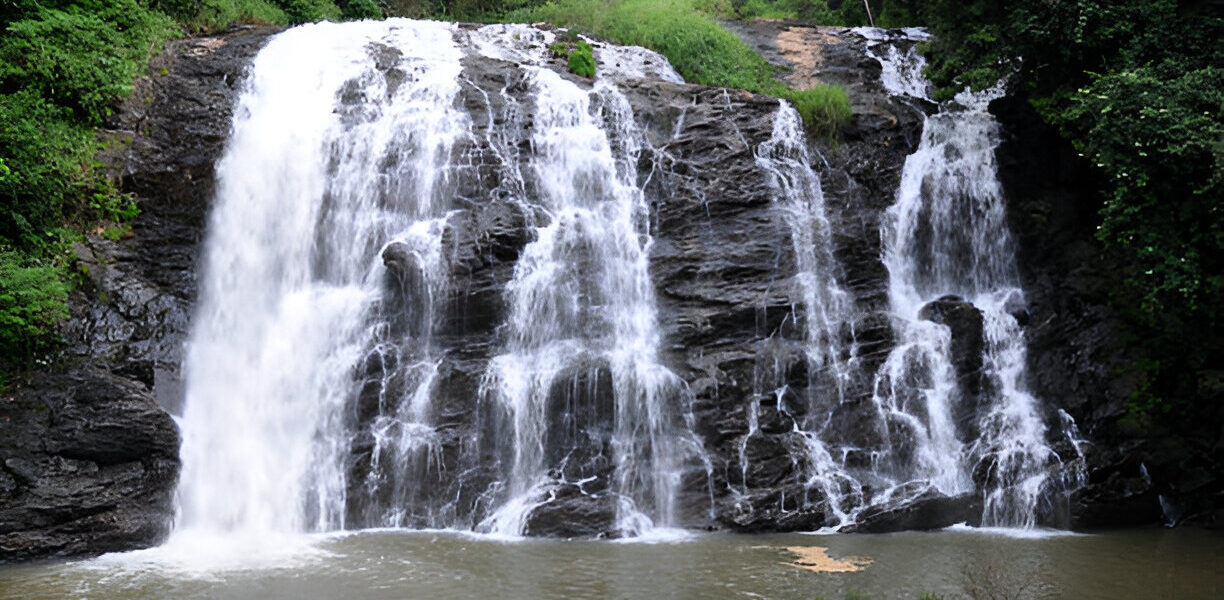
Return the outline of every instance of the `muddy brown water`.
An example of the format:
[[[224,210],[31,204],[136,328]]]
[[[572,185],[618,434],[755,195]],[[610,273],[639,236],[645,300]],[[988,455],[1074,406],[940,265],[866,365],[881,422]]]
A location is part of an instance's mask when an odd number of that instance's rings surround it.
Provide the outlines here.
[[[947,599],[972,597],[966,591],[975,586],[1012,591],[1027,590],[1021,598],[1123,599],[1128,598],[1224,599],[1224,534],[1192,529],[1144,529],[1084,535],[1027,536],[979,531],[912,532],[886,535],[699,535],[650,543],[491,539],[446,532],[374,531],[290,540],[258,540],[254,548],[229,540],[176,539],[166,547],[93,559],[0,567],[0,598],[45,599],[420,599],[477,598],[502,600],[694,598],[842,599],[850,592],[873,599],[912,598],[931,592]]]

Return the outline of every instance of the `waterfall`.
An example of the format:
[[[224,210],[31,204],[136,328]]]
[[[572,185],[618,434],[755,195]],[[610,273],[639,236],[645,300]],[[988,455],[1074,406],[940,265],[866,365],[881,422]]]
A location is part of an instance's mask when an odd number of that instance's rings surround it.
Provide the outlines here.
[[[392,19],[382,22],[306,25],[276,35],[256,57],[235,111],[232,137],[217,168],[218,184],[203,257],[199,302],[188,341],[178,530],[259,535],[365,527],[471,528],[515,535],[526,533],[530,515],[567,486],[613,508],[615,532],[629,537],[674,524],[677,493],[685,470],[706,463],[700,440],[692,433],[688,387],[656,358],[659,339],[648,260],[651,245],[646,198],[638,185],[637,158],[645,139],[615,81],[646,76],[680,80],[659,55],[639,49],[601,48],[600,77],[589,90],[542,66],[552,33],[520,25],[462,29],[453,24]],[[445,420],[439,386],[456,347],[442,335],[454,318],[456,229],[472,213],[470,191],[489,178],[497,180],[489,197],[518,207],[531,234],[505,287],[506,318],[474,403],[491,416],[465,439]],[[528,85],[484,89],[464,73],[468,57],[511,59]],[[464,106],[466,94],[478,94],[491,109],[485,116]],[[475,501],[467,488],[488,483]],[[505,112],[493,114],[493,94]]]
[[[448,26],[433,22],[316,24],[290,30],[272,39],[256,58],[235,114],[232,138],[218,168],[218,186],[203,259],[200,299],[184,362],[187,383],[179,528],[245,532],[323,530],[344,527],[346,431],[344,410],[352,392],[352,370],[368,348],[377,346],[411,364],[409,387],[427,388],[430,377],[429,320],[438,281],[435,253],[447,209],[443,188],[451,143],[467,129],[466,116],[451,109],[461,57]],[[386,321],[377,317],[384,311],[382,248],[401,247],[405,260],[416,260],[425,292],[416,315],[403,333],[419,338],[414,356],[401,356]],[[404,406],[405,421],[380,424],[380,444],[400,445],[428,426],[427,398]]]
[[[682,137],[689,94],[665,59],[650,51],[595,44],[597,78],[567,74],[547,49],[560,35],[525,25],[472,26],[393,19],[296,27],[271,38],[254,60],[234,112],[232,136],[217,169],[217,189],[203,250],[198,302],[185,353],[186,392],[177,531],[255,536],[374,527],[445,528],[503,535],[642,536],[715,518],[714,468],[698,430],[684,364],[664,341],[649,258],[656,245],[652,209],[668,199],[661,157]],[[1034,526],[1048,514],[1052,497],[1082,479],[1082,456],[1059,456],[1052,448],[1080,448],[1070,416],[1049,413],[1025,386],[1024,302],[994,161],[999,126],[984,109],[989,95],[966,95],[926,120],[921,146],[906,160],[900,189],[881,226],[895,346],[877,373],[863,373],[853,327],[864,316],[846,289],[819,175],[823,158],[810,149],[796,109],[780,101],[770,128],[735,130],[769,194],[768,214],[790,238],[778,260],[795,269],[784,282],[793,304],[779,327],[750,342],[756,353],[744,431],[726,467],[739,469],[744,485],[728,493],[748,498],[750,442],[776,443],[786,478],[766,501],[830,527],[850,527],[866,509],[895,505],[933,491],[946,497],[981,494],[986,525]],[[913,101],[928,100],[920,57],[870,31],[890,93]],[[673,93],[672,114],[635,115],[642,100]],[[702,431],[732,432],[705,412]],[[469,329],[468,302],[479,305]],[[658,90],[632,81],[656,79]]]
[[[507,285],[506,343],[491,361],[481,395],[493,403],[503,475],[497,491],[505,501],[480,527],[499,533],[519,534],[527,530],[530,513],[553,498],[558,488],[569,486],[593,498],[604,496],[615,503],[616,529],[623,535],[639,535],[652,528],[672,526],[683,464],[704,455],[699,441],[688,433],[681,408],[689,401],[685,383],[659,363],[654,291],[648,271],[650,238],[646,200],[637,183],[637,159],[643,139],[627,101],[608,78],[598,79],[593,90],[585,90],[548,69],[528,68],[535,105],[530,166],[539,194],[531,200],[545,217],[516,264],[513,280]],[[601,481],[609,468],[611,481]]]
[[[775,115],[771,138],[756,148],[756,163],[767,174],[775,202],[790,233],[796,269],[794,284],[802,307],[802,338],[808,367],[809,407],[805,407],[806,418],[796,420],[795,431],[802,439],[803,456],[799,460],[799,473],[807,490],[814,490],[828,503],[834,525],[843,525],[853,520],[847,511],[861,503],[862,487],[830,454],[823,440],[826,417],[833,409],[828,402],[843,403],[851,376],[850,358],[854,349],[845,347],[846,331],[852,321],[851,297],[840,287],[836,275],[840,267],[832,254],[832,230],[826,214],[825,201],[819,178],[812,168],[806,138],[798,111],[782,100]],[[780,369],[775,368],[774,384],[779,411],[788,412],[783,397],[785,383]],[[756,415],[759,410],[759,399],[750,408],[750,431],[744,442],[756,431]],[[741,451],[742,468],[747,469],[746,458]]]
[[[984,496],[984,526],[1033,527],[1048,506],[1038,506],[1066,490],[1066,474],[1081,468],[1082,456],[1060,458],[1050,446],[1053,436],[1068,436],[1079,454],[1074,425],[1063,412],[1059,418],[1044,414],[1041,404],[1026,388],[1026,344],[1018,317],[1026,310],[994,155],[1000,140],[999,126],[986,106],[1002,92],[998,88],[978,93],[963,92],[925,121],[919,148],[906,160],[895,204],[885,213],[881,232],[889,278],[889,297],[897,343],[876,377],[873,397],[891,447],[888,469],[897,480],[925,480],[948,497],[979,489]],[[903,53],[896,44],[879,44],[888,34],[862,29],[884,66],[882,80],[890,94],[928,100],[929,85],[920,77],[923,61],[911,45]]]

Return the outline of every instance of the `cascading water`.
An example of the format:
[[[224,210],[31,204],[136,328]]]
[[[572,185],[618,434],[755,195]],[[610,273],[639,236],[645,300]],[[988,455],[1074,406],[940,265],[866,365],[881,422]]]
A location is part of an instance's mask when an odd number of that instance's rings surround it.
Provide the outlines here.
[[[1078,435],[1068,415],[1044,415],[1040,402],[1024,389],[1025,345],[1017,315],[1025,310],[993,154],[999,139],[998,125],[985,109],[998,91],[958,95],[957,104],[925,120],[921,145],[906,161],[895,205],[883,216],[882,233],[895,345],[874,376],[869,399],[875,414],[857,417],[874,422],[878,435],[853,440],[832,427],[833,415],[848,401],[847,388],[855,379],[854,332],[847,329],[854,318],[850,296],[839,287],[823,195],[794,111],[784,104],[775,117],[773,137],[756,150],[757,163],[767,174],[792,238],[808,374],[806,407],[793,420],[802,444],[790,450],[797,475],[813,498],[826,501],[825,524],[836,529],[854,525],[863,511],[900,505],[935,494],[951,498],[979,492],[983,497],[983,525],[1027,528],[1053,519],[1055,498],[1079,485],[1084,473]],[[930,101],[930,84],[920,76],[925,61],[914,51],[914,42],[928,38],[922,29],[897,32],[857,28],[882,64],[881,80],[888,92],[909,105]],[[749,429],[739,448],[740,477],[748,479],[748,443],[759,431],[761,400],[773,396],[777,412],[789,414],[786,349],[780,340],[762,347],[756,396],[747,411]],[[1052,448],[1055,439],[1066,439],[1076,456],[1060,457]],[[968,329],[951,321],[967,318]]]
[[[409,388],[429,387],[431,310],[439,282],[436,251],[447,209],[444,190],[450,145],[467,130],[466,116],[452,109],[461,54],[451,40],[451,27],[428,22],[318,24],[294,29],[274,38],[256,59],[236,112],[232,139],[218,169],[218,187],[202,274],[201,299],[187,351],[180,528],[243,532],[325,530],[345,526],[346,406],[353,388],[352,370],[368,348],[377,347],[411,365]],[[402,334],[419,339],[414,355],[407,357],[380,314],[388,310],[382,292],[385,270],[378,256],[385,245],[399,246],[419,264],[423,294]],[[413,399],[395,421],[379,421],[380,444],[416,444],[427,425],[427,407]]]
[[[699,441],[688,432],[680,409],[686,398],[685,383],[657,362],[658,333],[648,262],[650,244],[647,205],[637,182],[637,159],[643,139],[627,101],[608,79],[600,79],[589,92],[546,69],[530,68],[535,106],[530,167],[538,194],[536,205],[547,217],[521,255],[507,289],[509,312],[503,351],[491,360],[481,395],[493,402],[504,475],[496,490],[505,501],[481,526],[497,533],[523,534],[531,512],[554,497],[558,487],[573,486],[582,494],[616,501],[616,530],[623,535],[639,535],[652,527],[672,525],[682,467],[704,455]],[[596,449],[595,456],[584,455],[583,447]],[[610,482],[599,481],[610,467]]]
[[[275,36],[257,56],[235,114],[233,137],[218,168],[218,187],[202,272],[201,299],[188,346],[179,531],[291,533],[357,527],[469,527],[514,535],[525,533],[530,513],[567,485],[614,507],[616,533],[635,536],[672,523],[683,470],[704,462],[702,447],[686,417],[687,387],[656,359],[658,340],[652,285],[647,271],[650,244],[645,197],[637,184],[637,158],[644,139],[611,76],[679,79],[659,55],[634,49],[600,49],[616,62],[600,62],[601,77],[589,91],[542,66],[552,33],[518,25],[462,30],[451,23],[393,21],[308,25]],[[471,205],[461,190],[483,177],[497,180],[493,193],[520,208],[534,237],[522,250],[506,289],[507,320],[478,396],[493,417],[456,446],[454,424],[442,419],[438,387],[453,348],[440,338],[452,311],[454,225]],[[528,85],[484,90],[464,75],[464,57],[512,58]],[[486,121],[462,106],[465,85],[491,106],[496,93],[504,110]],[[474,501],[463,490],[489,471],[499,474]],[[475,474],[471,481],[446,471],[458,465]]]
[[[783,100],[775,114],[772,137],[755,150],[757,165],[767,173],[776,205],[783,216],[790,233],[796,268],[795,282],[802,304],[803,338],[808,371],[809,405],[803,412],[808,417],[796,420],[794,431],[804,439],[799,471],[805,489],[817,491],[828,503],[835,525],[843,525],[852,520],[847,510],[861,503],[862,487],[830,454],[822,438],[832,409],[828,401],[843,402],[851,376],[851,360],[854,350],[846,347],[847,329],[852,321],[851,298],[840,286],[835,275],[839,268],[832,252],[832,232],[825,210],[825,201],[819,178],[812,168],[802,123],[796,110]],[[785,384],[781,369],[774,367],[771,379],[780,412],[789,412],[784,402]],[[750,430],[744,441],[754,433],[759,400],[750,408]],[[746,460],[741,451],[741,467],[747,469]]]
[[[1038,400],[1025,390],[1026,346],[1018,319],[1025,308],[993,152],[1000,140],[997,121],[985,110],[998,91],[959,94],[955,102],[925,120],[920,146],[906,161],[896,202],[883,218],[884,261],[889,271],[889,298],[898,342],[876,377],[874,397],[889,444],[889,464],[882,468],[898,481],[924,480],[949,497],[979,488],[985,495],[984,526],[1034,527],[1045,508],[1037,505],[1066,490],[1067,473],[1078,473],[1083,456],[1061,458],[1052,450],[1049,440],[1056,435],[1075,437],[1062,418],[1050,432]],[[890,93],[928,100],[928,85],[921,78],[922,60],[910,46],[905,53],[888,43],[883,45],[884,83]],[[866,30],[868,39],[881,40],[878,30]],[[953,322],[957,318],[970,324],[966,330]],[[966,339],[952,340],[953,332]]]

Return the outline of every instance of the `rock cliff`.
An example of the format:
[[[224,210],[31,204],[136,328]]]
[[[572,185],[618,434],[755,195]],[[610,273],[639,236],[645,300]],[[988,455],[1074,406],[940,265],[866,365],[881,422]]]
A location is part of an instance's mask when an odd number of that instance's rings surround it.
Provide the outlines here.
[[[78,248],[82,284],[73,295],[67,352],[57,365],[26,375],[0,403],[0,561],[128,549],[156,543],[168,530],[178,466],[178,431],[170,416],[181,408],[183,391],[179,371],[196,289],[196,268],[213,190],[214,166],[227,140],[234,102],[249,61],[274,31],[252,29],[170,43],[111,121],[105,159],[141,208],[130,238],[113,242],[92,236]],[[686,382],[693,395],[693,421],[710,461],[710,471],[686,475],[681,519],[684,526],[745,531],[811,530],[825,524],[832,507],[807,495],[795,449],[805,442],[761,378],[780,377],[794,396],[821,395],[803,360],[792,242],[756,160],[756,148],[772,136],[778,100],[737,91],[640,79],[621,86],[650,142],[640,158],[641,182],[652,203],[650,273],[657,294],[663,362]],[[1073,417],[1090,440],[1109,440],[1133,383],[1114,374],[1123,359],[1093,253],[1089,212],[1067,199],[1090,193],[1067,176],[1049,178],[1044,171],[1075,172],[1074,161],[1032,150],[1059,146],[1039,131],[1024,108],[998,102],[1008,139],[998,152],[1028,299],[1029,362],[1036,394]],[[823,185],[841,280],[853,299],[851,331],[859,372],[830,416],[846,440],[873,436],[857,424],[871,397],[871,375],[894,347],[880,237],[880,216],[894,201],[904,160],[917,146],[927,106],[891,99],[879,82],[879,64],[866,53],[864,40],[847,31],[782,29],[784,46],[819,49],[793,66],[792,76],[847,86],[853,100],[854,120],[835,143],[815,138],[810,147]],[[444,350],[436,402],[443,468],[427,493],[457,498],[479,517],[477,490],[495,474],[462,467],[460,447],[478,425],[478,389],[507,312],[504,293],[520,252],[531,239],[528,214],[498,194],[493,150],[474,138],[456,151],[470,158],[454,192],[462,209],[445,241],[452,254],[447,310],[435,342]],[[1117,449],[1098,444],[1090,455],[1091,485],[1077,497],[1069,522],[1085,526],[1158,521],[1158,496],[1173,485],[1144,470],[1143,440],[1129,440]],[[531,515],[529,535],[607,535],[613,510],[585,490],[560,486],[553,503]],[[862,515],[859,530],[879,531],[940,526],[981,515],[980,499],[918,496],[912,503]],[[971,395],[980,383],[981,316],[951,296],[931,305],[924,318],[950,326],[960,383]],[[512,63],[468,57],[459,101],[471,114],[491,115],[488,127],[503,126],[497,91],[524,84]],[[396,393],[385,360],[354,366],[359,389],[352,410],[357,424],[373,418],[379,396]],[[390,247],[381,256],[404,299],[413,284],[410,258]],[[359,481],[370,472],[371,439],[353,440],[350,480]],[[594,396],[609,392],[599,365],[570,380]],[[603,472],[596,453],[573,462],[581,472]],[[360,525],[371,507],[352,503],[347,522]],[[768,52],[779,30],[750,32]]]

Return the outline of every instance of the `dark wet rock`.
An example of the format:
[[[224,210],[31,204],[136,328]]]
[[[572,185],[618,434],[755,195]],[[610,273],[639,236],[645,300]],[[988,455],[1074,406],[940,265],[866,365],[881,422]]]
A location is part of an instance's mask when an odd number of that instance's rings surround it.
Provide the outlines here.
[[[982,382],[981,372],[985,342],[982,312],[971,303],[956,296],[944,296],[923,306],[919,311],[919,318],[947,326],[951,332],[950,352],[952,363],[962,389],[970,399],[981,390]]]
[[[1128,457],[1117,457],[1109,464],[1094,469],[1086,487],[1076,492],[1072,499],[1072,526],[1078,529],[1090,529],[1117,526],[1138,525],[1167,522],[1151,477],[1145,474],[1146,467],[1132,455]]]
[[[983,509],[982,499],[977,493],[971,493],[950,497],[931,489],[909,500],[897,503],[888,503],[868,508],[858,515],[856,523],[846,531],[866,533],[884,533],[909,530],[929,530],[940,529],[962,523],[972,526],[980,525]]]
[[[722,526],[741,533],[783,532],[796,531],[815,531],[826,525],[829,512],[827,501],[812,495],[800,484],[791,482],[791,485],[762,488],[728,499],[726,504],[719,509],[718,521]]]
[[[609,492],[591,493],[574,484],[562,484],[548,492],[546,501],[531,511],[527,519],[524,533],[530,536],[571,538],[616,538],[617,497]]]
[[[170,417],[157,406],[149,389],[139,382],[93,369],[70,368],[62,372],[41,374],[40,378],[18,382],[0,401],[0,563],[36,558],[123,550],[154,544],[167,533],[172,512],[171,500],[179,469],[177,428]]]

